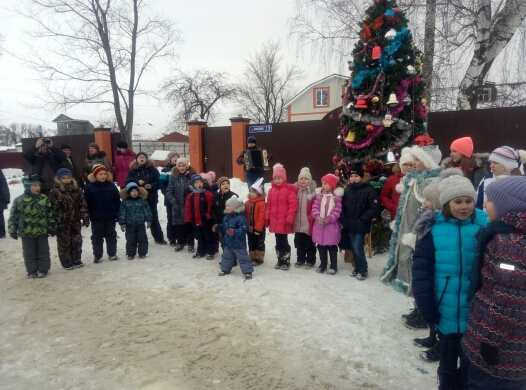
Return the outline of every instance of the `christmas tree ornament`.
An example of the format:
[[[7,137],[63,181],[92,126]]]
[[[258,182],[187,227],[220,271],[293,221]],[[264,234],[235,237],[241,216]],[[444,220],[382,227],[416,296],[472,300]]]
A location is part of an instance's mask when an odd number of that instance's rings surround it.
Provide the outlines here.
[[[374,130],[374,126],[372,124],[368,124],[366,127],[366,131],[369,132],[373,131]]]
[[[382,122],[384,126],[385,127],[389,127],[391,126],[393,122],[392,120],[392,116],[390,112],[387,112],[386,116],[385,114],[385,118]]]
[[[371,100],[373,104],[377,104],[380,100],[380,98],[379,97],[375,95],[376,96],[373,96]]]
[[[378,60],[380,58],[381,54],[381,47],[379,46],[374,46],[372,50],[372,59],[374,60]]]
[[[421,101],[422,106],[424,106],[424,108],[427,104],[427,100],[426,98],[422,98]]]
[[[396,159],[394,153],[391,151],[390,150],[387,154],[386,164],[387,163],[395,163],[396,161]]]
[[[395,61],[392,57],[389,61],[389,65],[392,66],[396,65],[396,59]]]
[[[396,95],[395,93],[391,93],[389,99],[386,103],[386,104],[391,106],[392,105],[398,105],[399,103],[396,97]]]
[[[408,74],[412,75],[416,74],[416,70],[415,69],[412,65],[408,65],[407,68],[407,70]]]
[[[388,16],[394,17],[395,15],[395,14],[394,10],[390,9],[388,10],[387,10],[384,14]]]
[[[397,61],[400,62],[400,63],[404,61],[403,58],[398,58]]]
[[[336,164],[339,162],[339,157],[338,155],[334,155],[332,161],[333,159],[333,163]]]
[[[351,103],[347,104],[346,108],[349,109],[353,108],[354,104],[353,102],[349,102]]]
[[[385,34],[385,38],[389,40],[393,39],[396,35],[396,33],[397,33],[395,29],[391,29]]]
[[[356,138],[356,134],[354,132],[350,131],[349,131],[347,136],[345,140],[348,142],[354,142],[355,138]]]
[[[412,100],[409,96],[410,95],[406,95],[404,99],[403,98],[403,102],[405,106],[409,106],[411,104]]]
[[[367,109],[368,107],[365,99],[358,99],[357,103],[354,106],[354,108],[361,109]]]

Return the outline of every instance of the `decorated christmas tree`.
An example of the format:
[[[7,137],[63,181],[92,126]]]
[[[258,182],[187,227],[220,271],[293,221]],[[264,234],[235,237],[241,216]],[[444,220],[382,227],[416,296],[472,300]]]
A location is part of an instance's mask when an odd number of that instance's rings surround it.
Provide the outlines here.
[[[432,143],[427,134],[427,119],[426,107],[427,101],[423,98],[425,86],[420,77],[421,68],[420,53],[414,46],[410,31],[407,27],[407,20],[403,12],[399,10],[394,0],[375,0],[373,5],[367,9],[359,40],[353,49],[353,60],[349,62],[349,68],[352,72],[346,90],[341,126],[341,132],[333,161],[338,167],[339,173],[346,178],[349,166],[360,164],[368,171],[371,166],[377,169],[378,162],[386,159],[396,157],[402,147],[409,142]]]

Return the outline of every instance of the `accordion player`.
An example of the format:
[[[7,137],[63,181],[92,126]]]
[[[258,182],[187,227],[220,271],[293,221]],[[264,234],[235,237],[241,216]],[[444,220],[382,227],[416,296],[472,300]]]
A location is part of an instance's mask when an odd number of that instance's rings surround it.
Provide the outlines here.
[[[245,163],[245,167],[247,171],[254,170],[269,170],[270,168],[269,163],[267,157],[267,150],[258,148],[256,149],[246,149],[244,157]]]

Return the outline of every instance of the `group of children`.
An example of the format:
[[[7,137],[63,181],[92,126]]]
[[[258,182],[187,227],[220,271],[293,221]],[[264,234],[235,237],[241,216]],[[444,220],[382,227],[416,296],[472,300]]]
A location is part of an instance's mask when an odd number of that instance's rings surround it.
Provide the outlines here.
[[[228,177],[220,177],[214,185],[214,172],[196,174],[187,159],[174,156],[170,161],[170,179],[166,178],[164,189],[169,220],[173,230],[169,238],[177,253],[187,246],[194,259],[205,257],[211,261],[222,245],[221,276],[228,274],[238,263],[246,279],[252,278],[253,267],[263,264],[265,256],[265,238],[267,229],[276,236],[276,269],[289,270],[291,265],[291,247],[288,241],[288,234],[293,234],[297,255],[295,267],[313,268],[316,263],[316,245],[319,253],[320,263],[316,272],[334,275],[337,271],[337,247],[342,236],[341,225],[345,227],[344,231],[356,245],[353,249],[356,267],[352,275],[361,280],[367,278],[367,263],[363,249],[363,239],[379,209],[378,197],[370,186],[360,182],[364,172],[358,167],[353,171],[346,190],[339,187],[339,178],[331,174],[323,175],[321,188],[317,188],[308,168],[302,168],[295,184],[288,183],[285,169],[280,163],[274,166],[271,187],[267,196],[262,178],[251,186],[246,205],[231,191]],[[138,255],[142,260],[148,252],[148,241],[146,229],[152,227],[153,213],[148,199],[150,186],[129,179],[119,193],[110,173],[104,165],[95,165],[88,177],[89,184],[81,191],[68,169],[62,168],[57,172],[53,189],[48,197],[40,193],[40,178],[33,175],[23,180],[25,193],[14,201],[9,222],[9,232],[12,238],[22,237],[25,262],[29,278],[46,276],[50,266],[47,237],[56,235],[60,262],[65,269],[70,270],[81,267],[82,241],[81,228],[91,226],[92,232],[91,238],[95,264],[102,261],[105,241],[108,260],[117,261],[117,222],[125,235],[127,259],[132,260]],[[355,231],[355,224],[360,224],[360,231]]]

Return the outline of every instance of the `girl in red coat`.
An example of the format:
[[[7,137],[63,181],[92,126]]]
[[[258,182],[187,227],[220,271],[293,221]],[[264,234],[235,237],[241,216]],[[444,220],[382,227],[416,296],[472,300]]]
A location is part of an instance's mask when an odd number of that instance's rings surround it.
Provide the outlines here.
[[[296,194],[299,188],[287,182],[286,172],[283,166],[279,163],[273,166],[273,182],[268,194],[265,216],[265,225],[271,233],[275,233],[276,243],[276,252],[278,259],[275,269],[290,270],[290,256],[291,248],[288,242],[287,235],[292,233],[295,216],[298,209],[298,200]]]
[[[401,193],[397,191],[396,187],[401,181],[404,176],[414,168],[413,156],[409,153],[405,151],[400,158],[399,164],[401,171],[395,172],[386,181],[380,195],[382,203],[390,213],[392,221],[396,218],[397,209]]]
[[[126,188],[126,181],[130,168],[131,163],[135,161],[136,153],[128,148],[128,144],[124,141],[120,141],[117,145],[117,151],[115,155],[114,164],[112,168],[112,172],[117,181],[117,185],[122,189]]]
[[[263,178],[260,178],[251,186],[248,200],[245,204],[245,215],[247,222],[247,234],[249,250],[249,256],[252,261],[253,266],[258,266],[264,263],[265,247],[265,196]]]

